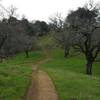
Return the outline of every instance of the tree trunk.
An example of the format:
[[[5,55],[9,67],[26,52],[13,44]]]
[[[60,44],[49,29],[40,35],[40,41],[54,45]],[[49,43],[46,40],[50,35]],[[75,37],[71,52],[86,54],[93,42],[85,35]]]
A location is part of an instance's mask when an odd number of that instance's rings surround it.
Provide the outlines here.
[[[91,75],[92,75],[92,66],[93,62],[91,61],[87,61],[86,70],[86,74]]]
[[[29,58],[29,51],[27,50],[25,51],[26,57],[27,58]]]
[[[69,48],[65,47],[64,52],[64,56],[66,59],[69,54]]]

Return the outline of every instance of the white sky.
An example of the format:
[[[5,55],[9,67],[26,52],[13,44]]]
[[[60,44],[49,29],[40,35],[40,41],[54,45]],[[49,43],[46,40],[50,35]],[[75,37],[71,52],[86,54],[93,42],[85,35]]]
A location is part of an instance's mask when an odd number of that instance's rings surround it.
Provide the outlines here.
[[[0,1],[3,6],[7,8],[8,7],[11,5],[13,5],[17,8],[18,8],[17,12],[20,16],[25,15],[27,19],[28,18],[30,20],[42,20],[47,21],[50,16],[53,15],[58,12],[61,13],[62,13],[63,16],[67,15],[67,13],[71,10],[75,9],[80,6],[82,6],[88,1],[90,0],[3,0],[1,1]],[[98,0],[93,0],[96,1],[100,1]]]

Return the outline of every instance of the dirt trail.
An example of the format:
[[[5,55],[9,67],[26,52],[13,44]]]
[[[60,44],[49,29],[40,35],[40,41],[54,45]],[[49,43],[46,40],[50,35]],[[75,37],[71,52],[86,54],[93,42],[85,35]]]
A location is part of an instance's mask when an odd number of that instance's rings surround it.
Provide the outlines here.
[[[47,73],[42,71],[38,70],[38,65],[42,63],[44,63],[49,60],[51,59],[46,59],[46,60],[38,62],[38,64],[31,66],[33,67],[32,80],[31,84],[28,91],[26,98],[26,100],[58,100],[58,96],[54,86],[51,79],[50,78]]]

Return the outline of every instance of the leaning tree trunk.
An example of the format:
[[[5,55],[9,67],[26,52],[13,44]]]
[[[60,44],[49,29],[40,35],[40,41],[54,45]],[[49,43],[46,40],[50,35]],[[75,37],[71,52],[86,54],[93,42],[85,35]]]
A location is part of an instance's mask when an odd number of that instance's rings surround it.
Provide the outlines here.
[[[91,75],[92,75],[92,68],[93,62],[91,61],[87,61],[86,70],[86,74]]]

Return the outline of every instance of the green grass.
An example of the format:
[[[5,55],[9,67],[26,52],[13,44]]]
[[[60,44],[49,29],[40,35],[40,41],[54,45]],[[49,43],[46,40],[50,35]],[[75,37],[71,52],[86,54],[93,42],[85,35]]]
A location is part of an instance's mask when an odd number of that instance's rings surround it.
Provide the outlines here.
[[[48,72],[48,73],[51,77],[54,83],[59,95],[60,100],[100,100],[100,63],[94,63],[93,68],[93,76],[87,76],[85,73],[85,63],[86,63],[85,59],[83,55],[79,55],[76,57],[77,56],[72,57],[68,57],[66,60],[63,56],[63,51],[59,50],[55,49],[57,50],[52,51],[53,55],[52,60],[47,62],[47,63],[41,65],[40,68],[41,69],[47,72]]]
[[[50,60],[46,63],[40,65],[40,69],[45,71],[49,74],[53,81],[57,91],[59,95],[60,100],[100,100],[100,67],[99,69],[100,64],[99,62],[95,62],[93,66],[93,76],[87,76],[85,73],[85,64],[86,62],[84,56],[82,55],[75,56],[69,57],[66,60],[63,56],[63,51],[58,49],[54,49],[56,50],[50,50],[52,51],[46,50],[48,51],[45,56],[45,52],[44,51],[40,51],[30,52],[30,57],[28,58],[26,58],[24,53],[19,54],[15,57],[7,60],[2,63],[0,63],[0,100],[23,100],[23,99],[25,96],[25,94],[31,81],[31,77],[30,76],[32,72],[32,68],[31,66],[34,62],[34,64],[41,60],[46,59],[46,56],[51,56],[51,60]],[[48,53],[50,54],[47,55],[47,53]]]
[[[48,49],[55,48],[55,44],[56,46],[54,38],[54,33],[48,33],[47,35],[40,37],[39,36],[39,41],[38,46],[43,49]]]
[[[29,53],[29,58],[26,58],[26,57],[25,53],[21,53],[16,56],[16,57],[8,59],[6,62],[7,66],[9,64],[19,65],[17,64],[23,64],[27,63],[25,64],[30,63],[35,63],[33,62],[39,60],[37,59],[42,57],[43,59],[44,55],[42,51],[34,51]]]
[[[32,69],[31,64],[34,63],[35,63],[40,60],[44,58],[45,57],[42,52],[30,52],[30,57],[28,58],[25,57],[24,53],[20,54],[19,54],[14,58],[9,59],[5,61],[2,63],[0,63],[0,100],[23,100],[23,99],[25,96],[25,94],[27,90],[31,80],[31,77],[30,76],[32,72]]]

